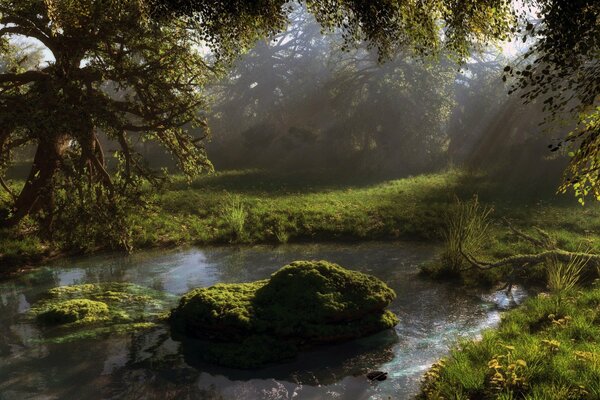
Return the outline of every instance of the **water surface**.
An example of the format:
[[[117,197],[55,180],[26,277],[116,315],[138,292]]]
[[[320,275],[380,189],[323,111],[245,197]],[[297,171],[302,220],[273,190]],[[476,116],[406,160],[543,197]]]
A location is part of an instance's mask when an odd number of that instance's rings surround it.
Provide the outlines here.
[[[386,399],[409,399],[418,391],[420,377],[429,366],[444,354],[459,337],[476,335],[483,329],[497,324],[501,310],[513,301],[502,294],[468,292],[459,287],[427,281],[418,277],[418,266],[434,257],[437,250],[433,246],[411,243],[289,245],[277,247],[182,249],[171,251],[146,251],[131,256],[107,255],[61,260],[41,270],[0,285],[0,400],[51,399]],[[178,342],[171,341],[167,327],[160,327],[146,332],[59,344],[39,344],[43,333],[25,317],[30,305],[41,298],[43,292],[53,287],[64,285],[118,281],[129,282],[180,295],[192,288],[223,282],[243,282],[265,278],[285,264],[298,259],[323,259],[378,276],[395,290],[399,296],[390,307],[400,318],[400,324],[393,330],[345,344],[321,347],[305,353],[295,360],[256,371],[234,370],[207,365],[192,354],[183,353]],[[389,372],[389,378],[383,382],[369,382],[364,375],[373,369]],[[525,295],[518,287],[513,294],[517,302]]]

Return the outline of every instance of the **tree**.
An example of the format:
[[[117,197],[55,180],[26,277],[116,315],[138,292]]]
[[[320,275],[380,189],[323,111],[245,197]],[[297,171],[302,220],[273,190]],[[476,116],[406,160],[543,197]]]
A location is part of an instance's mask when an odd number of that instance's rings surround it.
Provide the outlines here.
[[[16,149],[33,145],[36,149],[29,177],[17,193],[3,182],[1,186],[12,194],[11,204],[0,218],[2,226],[15,226],[27,215],[36,215],[50,234],[56,221],[75,204],[95,218],[110,221],[122,199],[139,194],[142,180],[153,178],[133,147],[133,141],[157,141],[171,152],[185,173],[193,174],[203,167],[210,168],[199,138],[192,138],[184,128],[195,125],[205,126],[197,111],[205,106],[201,89],[208,79],[219,72],[219,67],[259,39],[285,29],[291,7],[283,0],[234,1],[90,0],[0,0],[0,53],[10,54],[10,39],[17,35],[39,41],[54,58],[49,63],[32,68],[16,58],[9,69],[0,75],[0,166],[4,169],[9,165]],[[480,0],[449,5],[442,1],[412,3],[348,1],[306,1],[307,7],[325,29],[342,28],[347,43],[366,38],[384,56],[406,46],[423,55],[444,46],[464,55],[470,41],[504,37],[512,18],[508,0]],[[117,165],[109,168],[107,155],[100,139],[102,135],[118,144]],[[216,63],[208,63],[201,53],[204,46],[210,47]],[[445,41],[441,41],[439,19],[446,20]]]
[[[512,91],[519,91],[527,101],[541,101],[549,113],[549,120],[578,118],[577,126],[564,138],[549,146],[553,152],[565,147],[571,158],[564,175],[563,183],[559,189],[564,192],[571,187],[582,203],[587,195],[591,195],[600,201],[600,110],[599,106],[600,84],[600,4],[594,0],[577,0],[573,1],[551,0],[531,0],[530,4],[536,6],[537,19],[527,22],[524,31],[524,37],[533,37],[535,41],[524,57],[530,61],[524,68],[513,68],[508,65],[504,71],[518,79]]]
[[[0,50],[9,62],[0,77],[0,165],[3,170],[9,165],[16,149],[25,146],[34,146],[36,150],[29,176],[19,192],[12,192],[12,201],[0,222],[5,226],[13,226],[30,214],[39,215],[46,230],[51,232],[54,223],[64,209],[76,205],[93,213],[95,218],[113,220],[120,200],[139,192],[142,180],[154,178],[133,146],[136,141],[155,141],[165,147],[178,162],[181,169],[191,176],[203,168],[211,168],[201,144],[208,131],[198,138],[188,135],[186,128],[190,126],[206,127],[197,110],[206,105],[200,89],[209,78],[218,72],[217,66],[208,64],[198,49],[201,38],[187,26],[185,20],[174,18],[157,23],[147,18],[147,9],[138,0],[1,0],[0,5]],[[46,64],[28,64],[28,57],[7,57],[14,52],[9,40],[16,35],[26,37],[41,43],[54,59]],[[109,166],[109,155],[103,147],[101,137],[116,144],[115,165]],[[12,190],[2,180],[4,190]]]
[[[593,195],[600,200],[600,110],[597,103],[600,89],[600,4],[595,0],[526,0],[518,2],[510,0],[486,0],[464,1],[437,0],[424,2],[408,2],[396,0],[365,1],[361,0],[305,0],[305,5],[325,29],[342,31],[348,47],[354,46],[357,42],[366,41],[379,50],[380,59],[385,59],[399,50],[409,48],[424,55],[437,53],[443,49],[452,51],[460,61],[469,55],[473,45],[496,39],[505,39],[520,35],[524,42],[533,37],[534,42],[526,56],[531,61],[524,67],[508,66],[505,71],[518,79],[513,90],[529,101],[539,101],[545,103],[551,119],[576,116],[580,121],[570,135],[551,146],[552,152],[567,146],[571,160],[565,172],[562,191],[572,188],[582,201],[585,196]],[[154,0],[157,12],[162,15],[185,14],[196,17],[198,21],[210,20],[214,14],[225,14],[228,25],[238,27],[250,18],[256,18],[265,32],[283,26],[287,2],[280,0],[247,1]],[[240,36],[237,28],[227,32],[216,32],[234,41]],[[209,36],[214,27],[199,26]],[[511,7],[518,4],[522,7],[520,12]]]

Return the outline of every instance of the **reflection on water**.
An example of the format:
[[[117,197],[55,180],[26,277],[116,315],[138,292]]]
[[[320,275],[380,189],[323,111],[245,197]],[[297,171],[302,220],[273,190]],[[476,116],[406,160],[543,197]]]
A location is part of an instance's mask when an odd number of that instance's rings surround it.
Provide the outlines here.
[[[63,260],[36,272],[0,285],[0,399],[154,399],[364,399],[411,398],[418,389],[420,375],[461,336],[472,336],[499,321],[499,310],[523,298],[524,294],[516,288],[511,301],[504,294],[468,293],[452,286],[418,279],[418,264],[435,257],[435,248],[426,245],[398,243],[370,244],[291,245],[275,247],[189,249],[173,251],[148,251],[131,256],[109,255]],[[190,352],[182,353],[179,343],[172,341],[166,326],[148,332],[61,344],[38,344],[42,333],[24,318],[29,306],[40,298],[43,292],[55,286],[114,281],[126,281],[179,295],[195,287],[211,285],[218,282],[241,282],[265,278],[282,266],[297,259],[323,259],[378,276],[397,292],[398,296],[391,308],[402,320],[395,330],[341,345],[316,348],[289,362],[255,371],[244,371],[215,367],[201,362]],[[388,381],[372,383],[365,378],[365,373],[375,369],[389,372]]]

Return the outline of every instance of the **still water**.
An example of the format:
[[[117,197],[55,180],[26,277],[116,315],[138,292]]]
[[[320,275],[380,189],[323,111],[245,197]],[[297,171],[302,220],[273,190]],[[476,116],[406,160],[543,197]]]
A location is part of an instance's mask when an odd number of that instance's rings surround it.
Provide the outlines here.
[[[418,390],[420,377],[429,366],[448,351],[448,347],[464,336],[474,337],[483,329],[499,322],[501,310],[522,299],[526,294],[517,288],[510,299],[499,293],[469,292],[451,285],[432,282],[418,278],[418,266],[436,256],[437,248],[427,245],[408,243],[369,243],[347,245],[331,244],[238,248],[179,249],[174,251],[146,251],[131,256],[107,255],[61,260],[40,271],[0,284],[0,400],[49,399],[410,399]],[[183,354],[178,343],[171,340],[166,326],[141,333],[81,340],[62,344],[40,344],[41,331],[25,318],[28,308],[49,288],[64,285],[105,282],[130,282],[178,295],[198,286],[207,286],[220,282],[241,282],[262,279],[289,262],[302,259],[324,259],[377,276],[395,290],[398,296],[391,308],[401,320],[395,330],[340,345],[321,347],[305,353],[293,361],[254,371],[232,370],[204,364],[191,354]],[[364,374],[374,370],[388,371],[388,380],[381,382],[369,382]]]

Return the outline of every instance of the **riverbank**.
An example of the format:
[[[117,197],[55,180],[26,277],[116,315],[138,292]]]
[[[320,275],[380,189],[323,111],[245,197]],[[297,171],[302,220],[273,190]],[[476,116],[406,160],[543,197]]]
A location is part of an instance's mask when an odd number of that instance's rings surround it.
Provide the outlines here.
[[[465,173],[455,170],[394,180],[332,177],[325,175],[276,175],[258,170],[224,172],[200,178],[189,184],[180,178],[151,198],[152,207],[131,217],[131,240],[134,250],[192,245],[206,245],[336,241],[402,240],[441,241],[445,218],[456,198],[468,199],[477,194],[482,204],[494,208],[490,240],[481,251],[487,257],[499,257],[531,250],[531,245],[510,235],[500,218],[508,218],[518,227],[526,229],[537,226],[556,238],[561,247],[574,250],[583,243],[593,249],[600,250],[600,208],[594,205],[580,207],[573,198],[549,196],[548,192],[522,188],[511,193],[501,192],[500,187],[484,177]],[[32,227],[26,226],[19,231],[0,231],[0,261],[4,273],[66,254],[111,250],[97,244],[49,243],[37,238]]]
[[[569,291],[552,294],[543,293],[526,301],[524,305],[505,314],[498,328],[484,332],[480,341],[464,341],[447,356],[435,364],[424,376],[420,399],[460,398],[469,399],[482,399],[486,398],[511,399],[521,398],[554,400],[575,399],[600,399],[600,296],[600,287],[596,284],[592,287],[577,291]]]

